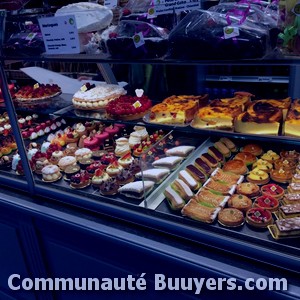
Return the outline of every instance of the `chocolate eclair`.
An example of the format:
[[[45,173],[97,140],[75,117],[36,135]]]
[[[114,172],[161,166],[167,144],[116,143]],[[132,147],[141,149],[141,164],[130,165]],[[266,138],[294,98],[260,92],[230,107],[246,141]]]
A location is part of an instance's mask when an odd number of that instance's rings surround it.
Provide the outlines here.
[[[207,153],[203,153],[200,157],[201,158],[212,168],[214,169],[214,168],[218,167],[219,164],[217,160],[213,157]]]
[[[224,158],[225,156],[214,146],[212,146],[208,148],[208,154],[215,158],[217,161],[221,163],[224,162]]]
[[[204,183],[207,179],[206,175],[193,165],[188,165],[186,168],[187,172],[198,182]]]
[[[201,170],[204,174],[208,175],[212,173],[212,169],[203,159],[199,157],[199,158],[196,159],[194,164],[195,164],[196,167]]]

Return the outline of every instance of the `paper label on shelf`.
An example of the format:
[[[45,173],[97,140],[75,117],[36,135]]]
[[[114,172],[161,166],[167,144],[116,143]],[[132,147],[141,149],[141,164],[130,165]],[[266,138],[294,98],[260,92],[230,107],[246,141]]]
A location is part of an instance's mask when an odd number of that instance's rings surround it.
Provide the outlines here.
[[[199,0],[186,0],[182,1],[168,0],[154,0],[153,7],[155,8],[156,14],[157,15],[167,14],[175,12],[178,13],[187,10],[191,10],[200,9],[201,7],[201,1]]]
[[[155,7],[150,7],[148,10],[147,14],[147,18],[149,19],[156,18],[157,16]]]
[[[230,76],[220,76],[219,79],[219,81],[232,81],[232,77]]]
[[[260,76],[259,78],[258,76],[258,81],[261,82],[271,82],[272,81],[272,77],[266,76]]]
[[[30,41],[34,39],[34,37],[38,34],[33,32],[32,32],[30,33],[29,33],[25,39],[25,40]]]
[[[80,48],[78,32],[76,24],[75,16],[71,15],[67,16],[63,16],[51,17],[42,18],[38,19],[41,30],[43,37],[47,54],[73,54],[80,53]]]
[[[104,6],[105,6],[111,9],[117,7],[118,3],[118,0],[105,0],[104,2]]]
[[[137,48],[145,44],[144,38],[142,32],[140,32],[136,34],[133,37],[133,41],[135,45],[136,49]]]
[[[234,26],[227,26],[223,28],[224,34],[224,38],[226,39],[233,38],[239,36],[239,28]]]
[[[142,106],[143,105],[139,102],[141,101],[137,101],[133,103],[133,107],[136,108],[138,108]]]
[[[39,88],[39,83],[35,83],[37,84],[34,84],[33,88],[35,89]]]

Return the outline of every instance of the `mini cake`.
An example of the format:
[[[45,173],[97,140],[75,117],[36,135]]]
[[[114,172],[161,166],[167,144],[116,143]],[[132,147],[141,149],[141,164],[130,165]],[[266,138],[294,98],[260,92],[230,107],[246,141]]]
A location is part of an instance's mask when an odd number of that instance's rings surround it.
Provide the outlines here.
[[[91,179],[94,175],[97,169],[99,169],[99,168],[104,170],[105,168],[105,166],[100,163],[102,162],[97,161],[99,162],[94,162],[88,166],[86,167],[86,171],[89,175]]]
[[[239,210],[235,208],[224,208],[226,209],[222,209],[218,214],[218,222],[222,225],[228,227],[236,227],[241,226],[244,222],[244,217],[243,213]]]
[[[135,131],[131,133],[129,137],[129,142],[128,140],[130,148],[132,149],[136,146],[140,145],[141,141],[142,141],[141,137],[138,132],[135,132]]]
[[[273,238],[276,239],[294,237],[299,237],[300,235],[300,217],[296,217],[294,218],[290,218],[278,220],[275,221],[275,225],[272,225],[268,226],[268,228]]]
[[[64,170],[64,174],[65,173],[64,179],[69,180],[70,180],[72,176],[80,172],[81,170],[79,166],[77,165],[69,165],[71,166],[67,166]]]
[[[140,160],[136,159],[134,159],[132,163],[130,165],[128,169],[134,174],[135,174],[141,171],[141,165]]]
[[[170,173],[171,172],[167,169],[163,169],[155,168],[153,169],[143,170],[143,172],[139,172],[134,176],[139,179],[149,180],[154,182],[157,184],[163,181]]]
[[[141,199],[144,198],[144,195],[148,194],[152,189],[154,185],[154,182],[150,181],[135,181],[137,182],[132,182],[125,185],[119,188],[118,190],[121,194],[131,198]]]
[[[49,161],[53,164],[58,164],[59,161],[64,155],[63,151],[59,150],[57,150],[53,152],[52,153],[51,157]]]
[[[41,146],[41,151],[42,153],[46,153],[51,143],[47,141],[45,142],[43,142]]]
[[[77,149],[75,152],[75,156],[77,160],[79,160],[85,158],[91,158],[92,154],[92,150],[91,150],[88,148],[80,148],[82,149]]]
[[[103,130],[108,133],[110,138],[113,138],[115,135],[116,134],[120,131],[120,128],[117,126],[111,125],[107,127]]]
[[[95,150],[97,151],[93,151],[92,154],[92,158],[95,160],[101,160],[102,156],[106,155],[107,153],[107,151],[105,150]]]
[[[228,149],[226,145],[219,141],[214,143],[214,147],[220,151],[225,158],[226,158],[230,157],[231,153],[230,149],[229,148]]]
[[[106,108],[106,111],[109,116],[115,119],[126,120],[135,120],[143,117],[149,110],[152,105],[151,100],[147,96],[143,95],[141,97],[137,97],[127,95],[123,95],[116,99],[109,102]]]
[[[254,208],[249,209],[246,214],[246,222],[250,225],[259,228],[265,228],[273,223],[272,214],[270,211],[263,208],[258,207],[254,207]]]
[[[280,216],[282,219],[291,218],[300,217],[300,203],[296,203],[298,204],[289,204],[280,206],[279,211]]]
[[[204,153],[199,157],[203,160],[213,169],[217,168],[219,166],[219,162],[212,156],[207,153]]]
[[[294,174],[293,173],[292,182],[293,183],[300,183],[300,174],[298,173]]]
[[[195,161],[194,164],[198,169],[208,176],[209,175],[211,174],[213,170],[212,169],[202,158],[198,157]]]
[[[247,180],[248,181],[256,184],[261,185],[268,183],[270,179],[268,173],[260,169],[256,168],[254,168],[254,169],[250,171],[246,178]]]
[[[87,87],[85,84],[86,88],[82,87],[79,91],[74,94],[72,101],[75,108],[80,109],[90,110],[101,109],[105,108],[109,102],[117,98],[122,95],[126,95],[126,91],[118,85],[110,84],[106,84],[104,83],[94,87],[92,86]]]
[[[88,134],[87,131],[86,127],[81,123],[78,123],[73,126],[74,131],[78,134],[79,138],[83,136]]]
[[[12,170],[16,171],[16,166],[17,168],[18,163],[21,159],[20,155],[18,153],[14,155],[13,154],[12,163]]]
[[[35,160],[35,173],[38,174],[42,174],[42,169],[46,166],[51,164],[47,158],[45,157],[40,157]]]
[[[261,191],[262,195],[269,196],[270,196],[278,200],[281,200],[283,198],[284,194],[284,189],[278,185],[273,183],[269,184],[268,184],[261,187]]]
[[[237,152],[238,150],[236,145],[229,139],[225,137],[223,137],[220,139],[220,143],[221,142],[226,145],[227,148],[232,152]]]
[[[115,141],[116,143],[115,151],[115,155],[119,157],[126,155],[126,154],[131,152],[128,139],[123,137],[124,138],[120,138]]]
[[[128,183],[134,181],[134,176],[129,170],[123,169],[122,169],[120,173],[116,175],[116,181],[121,185],[127,184]]]
[[[97,188],[99,188],[102,183],[107,181],[110,180],[111,177],[102,169],[101,168],[96,170],[92,178],[92,185]]]
[[[186,157],[196,148],[193,146],[179,146],[166,150],[165,154],[168,156],[175,156]]]
[[[299,160],[300,154],[300,153],[294,150],[289,150],[291,151],[281,151],[280,154],[281,158],[294,161],[297,162]]]
[[[262,146],[260,146],[256,144],[248,144],[243,147],[242,152],[248,152],[256,156],[260,156],[261,155],[263,151],[261,147]]]
[[[38,152],[38,149],[29,149],[27,152],[27,156],[30,161],[34,155]],[[2,149],[2,153],[6,155],[6,153],[3,153],[3,147]]]
[[[84,142],[84,147],[89,149],[93,151],[99,150],[99,144],[98,144],[99,142],[97,138],[95,137],[90,136],[90,137],[85,138],[83,144]]]
[[[293,173],[290,171],[289,170],[285,170],[281,168],[282,169],[272,169],[270,173],[270,178],[276,182],[282,183],[286,183],[290,182],[293,176]]]
[[[66,130],[65,131],[65,137],[66,135],[65,140],[66,144],[72,143],[76,143],[78,142],[80,137],[78,133],[75,131],[74,131],[70,128]]]
[[[182,157],[178,156],[171,156],[163,158],[157,160],[152,163],[152,166],[156,168],[169,168],[167,169],[172,170],[174,169],[181,163],[182,159]]]
[[[113,177],[118,175],[123,169],[123,167],[116,161],[114,161],[108,165],[106,169],[106,173],[107,172],[109,176]]]
[[[95,161],[91,158],[85,158],[81,159],[78,161],[79,165],[80,166],[82,170],[84,170],[94,162]]]
[[[60,169],[64,171],[67,166],[75,165],[76,163],[76,158],[72,156],[67,156],[63,157],[59,160],[58,165],[60,168]]]
[[[268,210],[272,212],[277,211],[279,206],[279,201],[276,199],[270,196],[262,195],[264,196],[257,197],[254,202],[254,207],[259,207]]]
[[[127,168],[128,168],[133,161],[135,159],[130,155],[132,154],[128,153],[122,156],[122,157],[118,159],[118,162],[122,167]]]
[[[90,178],[87,172],[85,171],[81,171],[81,172],[71,176],[70,181],[70,185],[72,188],[79,189],[84,188],[90,185]]]
[[[234,159],[226,162],[223,167],[223,171],[226,172],[230,172],[239,175],[243,175],[247,173],[248,171],[246,164],[244,161],[238,159]]]
[[[240,194],[244,195],[250,198],[252,198],[258,196],[260,192],[260,190],[259,186],[253,183],[249,182],[245,182],[237,185],[237,193]]]
[[[271,150],[268,151],[261,156],[261,159],[263,159],[271,163],[273,163],[277,160],[281,158],[280,157],[278,154]]]
[[[290,183],[287,187],[287,192],[290,194],[296,194],[300,193],[300,184],[296,183]]]
[[[215,146],[211,146],[209,147],[208,148],[207,153],[214,158],[220,163],[224,163],[225,159],[225,157]]]
[[[297,194],[285,194],[283,199],[282,202],[284,204],[293,204],[300,203],[300,193],[295,193]]]
[[[99,146],[100,145],[103,144],[106,139],[109,139],[109,133],[105,131],[99,131],[95,133],[94,136],[98,141]]]
[[[111,178],[109,180],[105,181],[102,182],[99,187],[99,191],[101,195],[113,195],[117,194],[119,187],[119,185],[115,179]]]
[[[295,171],[297,163],[295,161],[291,160],[283,159],[279,159],[274,162],[274,165],[275,169],[282,169],[287,170],[293,172]]]
[[[244,195],[240,194],[233,194],[228,201],[228,207],[235,208],[243,212],[243,213],[247,213],[245,212],[252,207],[252,202],[250,198]]]
[[[135,132],[135,133],[139,135],[142,141],[147,139],[149,136],[149,135],[146,128],[143,126],[137,125],[133,128]]]
[[[42,173],[43,181],[48,182],[53,182],[59,180],[61,177],[61,173],[59,167],[55,165],[46,165],[41,171]]]
[[[101,158],[101,160],[100,160],[102,164],[107,165],[108,165],[117,159],[114,153],[108,153],[104,154]]]
[[[67,156],[74,156],[75,158],[75,153],[77,149],[78,149],[77,144],[73,143],[68,143],[70,144],[67,144],[65,149],[64,151],[64,155]]]
[[[4,157],[3,155],[0,159],[0,169],[2,169],[7,170],[11,168],[12,164],[12,157],[4,155]]]
[[[256,168],[264,171],[268,173],[270,173],[270,172],[273,168],[273,167],[272,163],[269,162],[263,159],[259,159],[251,166],[254,168]]]
[[[249,152],[241,152],[235,155],[234,159],[238,159],[244,161],[246,165],[247,166],[252,165],[256,160],[256,156]]]

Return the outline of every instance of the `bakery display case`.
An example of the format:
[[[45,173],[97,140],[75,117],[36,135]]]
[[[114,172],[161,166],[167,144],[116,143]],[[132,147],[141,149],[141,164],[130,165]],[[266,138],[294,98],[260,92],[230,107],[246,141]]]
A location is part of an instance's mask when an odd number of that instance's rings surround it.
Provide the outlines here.
[[[86,212],[96,218],[109,218],[159,234],[163,233],[184,243],[193,243],[195,247],[203,247],[233,255],[239,259],[243,258],[255,263],[274,267],[297,276],[299,272],[300,243],[299,236],[299,172],[300,143],[298,130],[299,96],[294,85],[299,66],[296,58],[284,59],[211,60],[194,57],[194,50],[191,46],[191,57],[181,57],[178,48],[172,49],[178,54],[178,58],[119,57],[110,58],[107,54],[49,55],[42,54],[34,56],[2,55],[0,68],[1,86],[4,101],[1,105],[1,116],[4,120],[3,131],[9,122],[13,133],[1,135],[1,155],[0,168],[1,184],[9,189],[25,190],[27,195],[42,205],[79,212],[84,220]],[[108,65],[141,65],[182,67],[191,68],[205,84],[201,85],[199,96],[183,95],[165,97],[162,102],[157,89],[157,99],[150,99],[137,88],[135,97],[129,94],[137,87],[131,85],[126,96],[126,88],[115,84],[116,80]],[[102,83],[97,86],[86,83],[74,94],[63,93],[58,81],[42,85],[32,81],[28,86],[17,89],[6,82],[10,74],[5,68],[6,64],[16,60],[33,64],[42,63],[45,67],[55,63],[93,64],[98,66],[109,85]],[[255,83],[257,97],[250,93],[237,90],[245,81]],[[270,100],[265,89],[273,84],[280,84],[279,91],[272,88],[276,99]],[[244,74],[217,74],[221,68],[228,70],[228,65]],[[263,67],[269,71],[264,76],[246,75],[252,69],[259,73]],[[11,153],[5,152],[5,145],[14,141],[18,148],[14,147]],[[217,81],[225,85],[226,91],[217,85]],[[240,83],[233,87],[232,82]]]

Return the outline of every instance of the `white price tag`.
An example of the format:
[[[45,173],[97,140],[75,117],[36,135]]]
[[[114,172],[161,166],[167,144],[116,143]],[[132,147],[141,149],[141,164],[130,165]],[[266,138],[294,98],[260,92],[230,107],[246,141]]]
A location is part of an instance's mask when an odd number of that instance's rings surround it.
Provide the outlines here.
[[[118,3],[118,0],[105,0],[104,2],[104,6],[105,6],[111,9],[117,7]]]
[[[80,47],[77,27],[76,24],[76,20],[74,15],[67,16],[63,16],[51,17],[42,18],[38,19],[42,34],[47,54],[71,54],[80,53]]]
[[[157,17],[156,12],[156,11],[155,7],[151,7],[148,9],[147,18],[150,19],[155,18]]]
[[[133,41],[135,45],[136,49],[137,48],[145,44],[144,38],[142,32],[140,32],[136,34],[133,37]]]
[[[224,38],[227,39],[232,38],[238,36],[239,36],[239,28],[237,27],[231,26],[227,26],[223,28],[224,34]]]
[[[26,40],[30,41],[34,39],[34,37],[38,34],[33,32],[32,32],[30,33],[29,33],[25,39]]]

